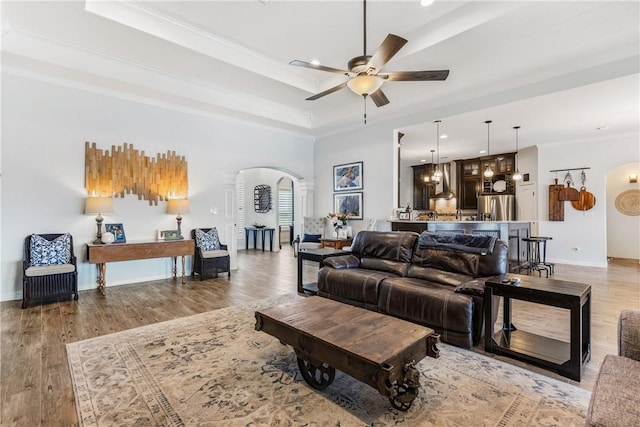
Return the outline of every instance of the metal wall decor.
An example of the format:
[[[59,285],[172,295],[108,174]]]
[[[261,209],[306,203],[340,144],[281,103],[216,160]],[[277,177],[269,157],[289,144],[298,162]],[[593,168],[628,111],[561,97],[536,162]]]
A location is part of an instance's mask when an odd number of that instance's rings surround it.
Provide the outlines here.
[[[255,186],[254,191],[254,206],[255,212],[260,213],[265,213],[271,210],[272,206],[271,191],[271,186],[262,184]]]
[[[134,149],[132,144],[125,143],[121,146],[112,145],[111,150],[96,149],[96,143],[85,142],[85,187],[90,195],[124,197],[125,193],[137,194],[140,200],[147,200],[150,205],[157,205],[159,201],[167,200],[168,196],[177,197],[188,197],[188,186],[187,163],[185,157],[176,155],[175,151],[169,151],[165,154],[158,153],[155,158],[146,156],[144,151]]]

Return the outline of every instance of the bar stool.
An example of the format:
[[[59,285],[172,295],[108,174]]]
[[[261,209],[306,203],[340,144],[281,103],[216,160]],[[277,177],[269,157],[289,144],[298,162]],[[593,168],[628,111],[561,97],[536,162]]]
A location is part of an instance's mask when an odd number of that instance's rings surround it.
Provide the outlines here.
[[[521,240],[527,243],[527,263],[525,266],[529,274],[533,271],[538,271],[540,278],[542,271],[546,272],[546,276],[547,278],[551,272],[552,275],[552,265],[546,262],[546,241],[551,239],[547,237],[531,236],[528,238],[524,238]],[[542,253],[540,246],[542,246]]]
[[[542,264],[548,268],[551,274],[554,274],[554,268],[555,264],[553,263],[548,263],[546,260],[546,244],[548,240],[552,240],[552,237],[535,236],[531,236],[531,238],[539,239],[540,240],[540,244],[542,247],[542,256],[541,260]]]

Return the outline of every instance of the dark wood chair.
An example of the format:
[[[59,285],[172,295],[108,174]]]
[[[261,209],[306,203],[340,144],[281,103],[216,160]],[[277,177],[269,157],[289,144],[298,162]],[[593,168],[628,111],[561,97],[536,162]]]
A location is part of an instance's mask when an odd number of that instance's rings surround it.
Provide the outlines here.
[[[191,230],[191,237],[195,242],[195,249],[192,276],[194,276],[197,272],[200,276],[201,280],[218,277],[218,273],[227,272],[229,277],[231,276],[230,267],[230,257],[227,250],[228,246],[220,243],[220,250],[208,251],[203,251],[198,245],[196,238],[196,229]],[[213,228],[200,228],[204,233],[208,232]]]
[[[23,268],[23,297],[22,308],[25,309],[29,301],[58,298],[62,296],[72,296],[74,300],[78,300],[77,273],[76,257],[73,248],[73,238],[69,235],[69,244],[70,258],[67,263],[63,264],[49,265],[31,265],[32,256],[31,247],[32,235],[25,237],[24,247]],[[39,234],[37,235],[51,242],[65,234],[63,233],[55,234]]]

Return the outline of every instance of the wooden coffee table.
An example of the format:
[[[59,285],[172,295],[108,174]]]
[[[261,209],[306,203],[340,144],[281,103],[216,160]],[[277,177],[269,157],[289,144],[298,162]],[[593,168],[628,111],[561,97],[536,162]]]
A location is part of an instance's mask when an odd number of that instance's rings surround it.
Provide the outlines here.
[[[332,384],[337,369],[374,388],[382,395],[388,398],[396,409],[407,411],[419,392],[419,373],[414,365],[427,356],[439,358],[438,342],[440,337],[431,329],[396,318],[317,296],[299,297],[293,302],[256,311],[256,330],[265,332],[292,346],[298,358],[298,366],[305,381],[313,388],[321,390]]]

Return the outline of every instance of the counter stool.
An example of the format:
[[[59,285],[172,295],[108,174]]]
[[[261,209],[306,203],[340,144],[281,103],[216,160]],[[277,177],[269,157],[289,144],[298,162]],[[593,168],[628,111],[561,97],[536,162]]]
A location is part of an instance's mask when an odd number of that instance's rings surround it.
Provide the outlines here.
[[[535,236],[531,236],[531,238],[539,239],[540,240],[540,244],[542,247],[542,256],[541,260],[542,264],[548,268],[550,272],[550,274],[554,274],[554,270],[555,264],[553,263],[548,263],[546,260],[546,244],[548,240],[552,240],[552,237]]]
[[[527,262],[524,268],[528,271],[527,275],[531,273],[531,271],[538,271],[540,278],[542,271],[546,272],[546,277],[548,277],[551,271],[551,267],[546,265],[546,242],[549,238],[537,237],[532,236],[521,240],[527,243]],[[541,244],[543,246],[542,257],[540,248]]]

